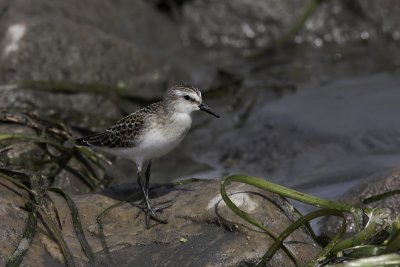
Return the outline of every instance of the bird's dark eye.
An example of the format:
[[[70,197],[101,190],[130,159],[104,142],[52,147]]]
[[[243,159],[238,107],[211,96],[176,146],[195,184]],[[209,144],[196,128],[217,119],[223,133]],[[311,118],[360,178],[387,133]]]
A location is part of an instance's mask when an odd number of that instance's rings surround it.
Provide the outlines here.
[[[184,97],[186,100],[190,100],[191,99],[190,96],[186,95]]]

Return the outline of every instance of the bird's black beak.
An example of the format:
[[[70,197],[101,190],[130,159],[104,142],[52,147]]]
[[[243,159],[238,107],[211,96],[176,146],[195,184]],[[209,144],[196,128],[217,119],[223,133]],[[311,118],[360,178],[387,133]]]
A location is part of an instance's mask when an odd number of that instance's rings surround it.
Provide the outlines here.
[[[199,109],[212,115],[218,118],[220,117],[217,113],[211,110],[211,108],[204,104],[200,104],[199,107]]]

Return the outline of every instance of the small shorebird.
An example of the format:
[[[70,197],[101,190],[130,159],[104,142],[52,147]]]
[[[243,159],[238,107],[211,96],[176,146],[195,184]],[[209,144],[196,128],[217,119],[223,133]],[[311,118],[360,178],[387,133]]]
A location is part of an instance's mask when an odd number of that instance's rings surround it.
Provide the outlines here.
[[[218,118],[218,114],[211,110],[208,106],[203,103],[200,90],[188,84],[177,84],[168,89],[162,101],[154,103],[131,114],[120,120],[114,125],[103,132],[94,134],[80,138],[76,140],[76,145],[95,147],[120,157],[131,159],[136,163],[137,169],[137,181],[142,192],[146,206],[144,210],[146,214],[146,225],[149,229],[149,217],[161,223],[167,223],[167,221],[157,217],[156,212],[160,209],[154,209],[150,204],[148,195],[151,163],[153,159],[159,158],[169,152],[181,142],[188,132],[191,126],[192,120],[191,115],[193,111],[200,110],[204,111]],[[142,176],[142,168],[147,162],[147,168],[145,172],[145,183],[143,183]]]

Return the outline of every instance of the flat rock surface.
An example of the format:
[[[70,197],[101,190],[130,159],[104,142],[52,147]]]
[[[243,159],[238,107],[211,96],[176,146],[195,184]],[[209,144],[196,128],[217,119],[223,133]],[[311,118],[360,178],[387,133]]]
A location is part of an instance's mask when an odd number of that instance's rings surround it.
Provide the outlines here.
[[[103,226],[107,244],[111,252],[111,263],[104,253],[99,239],[96,218],[104,209],[138,191],[134,187],[126,186],[112,189],[102,193],[72,196],[79,210],[86,236],[100,263],[106,266],[230,266],[236,266],[247,263],[255,263],[265,252],[272,243],[271,238],[243,220],[232,212],[222,201],[219,192],[220,181],[199,180],[176,186],[160,186],[152,190],[151,201],[159,205],[172,204],[159,214],[168,220],[168,224],[157,224],[153,221],[150,230],[145,228],[144,214],[138,206],[139,198],[113,209],[103,217]],[[278,197],[241,184],[233,184],[228,186],[231,198],[241,209],[245,210],[277,234],[284,230],[291,222],[290,206],[286,206],[284,201]],[[20,197],[2,184],[0,188],[1,213],[2,219],[0,240],[3,245],[7,239],[7,245],[0,250],[0,264],[4,264],[19,241],[26,219],[26,212],[20,209],[22,202]],[[62,255],[55,243],[46,233],[44,227],[40,226],[33,243],[23,262],[24,266],[33,266],[30,262],[35,262],[35,266],[47,266],[45,262],[52,262],[52,266],[62,265]],[[62,226],[62,233],[71,251],[78,266],[89,266],[88,262],[73,229],[68,208],[63,198],[51,192],[51,197],[58,212]],[[285,241],[299,241],[286,245],[303,264],[320,250],[304,230],[298,230]],[[271,261],[271,266],[283,265],[292,266],[290,259],[280,250]]]

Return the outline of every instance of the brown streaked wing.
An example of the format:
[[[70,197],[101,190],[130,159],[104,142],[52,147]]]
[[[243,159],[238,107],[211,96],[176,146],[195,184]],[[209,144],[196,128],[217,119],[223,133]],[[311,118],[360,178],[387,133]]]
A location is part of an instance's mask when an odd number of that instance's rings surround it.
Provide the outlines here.
[[[146,117],[148,115],[156,113],[160,107],[161,102],[157,102],[152,104],[129,115],[123,118],[111,127],[102,133],[98,133],[90,135],[77,139],[76,142],[79,145],[87,146],[104,147],[112,148],[117,147],[135,147],[138,143],[138,137],[141,133],[144,127]]]

